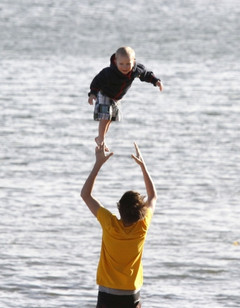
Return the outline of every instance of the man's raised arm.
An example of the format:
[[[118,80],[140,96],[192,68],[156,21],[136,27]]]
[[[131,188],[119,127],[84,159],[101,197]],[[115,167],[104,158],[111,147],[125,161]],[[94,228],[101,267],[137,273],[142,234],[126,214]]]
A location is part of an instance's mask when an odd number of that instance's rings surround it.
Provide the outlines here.
[[[148,207],[152,209],[153,212],[155,209],[156,202],[157,198],[157,193],[155,187],[155,186],[148,171],[145,163],[142,156],[137,144],[135,143],[134,143],[136,151],[136,155],[132,154],[132,157],[141,168],[143,175],[144,180],[147,193],[148,201]]]
[[[105,144],[101,145],[96,147],[95,154],[96,156],[96,160],[92,170],[89,175],[84,185],[83,186],[80,194],[82,198],[92,213],[97,217],[97,213],[99,208],[101,207],[101,203],[96,199],[92,196],[92,193],[95,181],[99,171],[104,163],[114,154],[112,152],[107,155],[106,154],[104,150],[105,146]]]

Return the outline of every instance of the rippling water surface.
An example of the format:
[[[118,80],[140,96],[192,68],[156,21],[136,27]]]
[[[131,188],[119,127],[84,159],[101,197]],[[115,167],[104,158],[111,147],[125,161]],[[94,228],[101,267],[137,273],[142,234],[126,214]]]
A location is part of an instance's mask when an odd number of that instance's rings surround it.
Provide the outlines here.
[[[240,171],[240,130],[239,51],[240,7],[238,0],[156,1],[79,1],[55,1],[3,0],[0,4],[0,115],[1,135],[0,198],[0,304],[1,308],[64,307],[95,307],[97,292],[95,277],[100,248],[101,235],[99,226],[79,197],[79,192],[94,161],[94,140],[98,126],[92,119],[92,107],[87,104],[87,94],[92,77],[103,67],[108,65],[111,54],[121,45],[130,45],[136,50],[137,60],[153,70],[163,81],[165,87],[163,94],[150,85],[136,81],[122,103],[123,121],[112,125],[108,137],[108,143],[115,154],[100,173],[95,188],[95,194],[105,206],[117,214],[116,204],[122,193],[129,189],[144,190],[140,171],[130,159],[134,141],[138,142],[157,187],[159,198],[158,204],[145,247],[144,258],[145,281],[142,290],[143,307],[160,308],[240,307],[240,235],[239,231]]]

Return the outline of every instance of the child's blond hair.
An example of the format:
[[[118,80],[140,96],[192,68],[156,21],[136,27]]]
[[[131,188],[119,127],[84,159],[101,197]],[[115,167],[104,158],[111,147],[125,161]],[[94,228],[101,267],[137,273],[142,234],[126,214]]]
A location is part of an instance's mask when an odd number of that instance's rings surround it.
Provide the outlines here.
[[[116,57],[121,56],[127,57],[131,59],[135,59],[135,52],[131,47],[126,46],[118,48],[115,54]]]

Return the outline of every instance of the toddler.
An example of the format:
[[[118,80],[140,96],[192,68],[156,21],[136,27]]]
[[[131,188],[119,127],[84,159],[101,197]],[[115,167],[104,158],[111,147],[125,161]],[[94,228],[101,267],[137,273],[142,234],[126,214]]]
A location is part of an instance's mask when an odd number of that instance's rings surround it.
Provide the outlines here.
[[[94,111],[94,120],[99,121],[98,135],[95,139],[98,146],[105,144],[105,150],[109,152],[109,150],[105,142],[105,136],[109,128],[111,121],[120,121],[120,99],[126,94],[135,78],[138,78],[142,81],[151,83],[155,86],[159,87],[160,91],[164,90],[161,80],[154,75],[153,72],[149,71],[141,64],[136,62],[135,57],[135,51],[130,47],[121,47],[110,57],[110,66],[105,68],[98,73],[91,82],[88,102],[92,106],[94,101],[96,101]]]

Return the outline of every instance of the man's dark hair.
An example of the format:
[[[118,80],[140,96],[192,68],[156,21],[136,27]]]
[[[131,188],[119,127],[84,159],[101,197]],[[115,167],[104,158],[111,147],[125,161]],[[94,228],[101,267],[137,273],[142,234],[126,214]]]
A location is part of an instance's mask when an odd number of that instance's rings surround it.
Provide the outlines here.
[[[137,222],[139,220],[143,220],[146,215],[147,209],[147,205],[145,201],[144,200],[145,196],[140,195],[138,192],[132,191],[126,191],[128,192],[124,193],[117,205],[118,205],[118,209],[123,223],[130,224]]]

